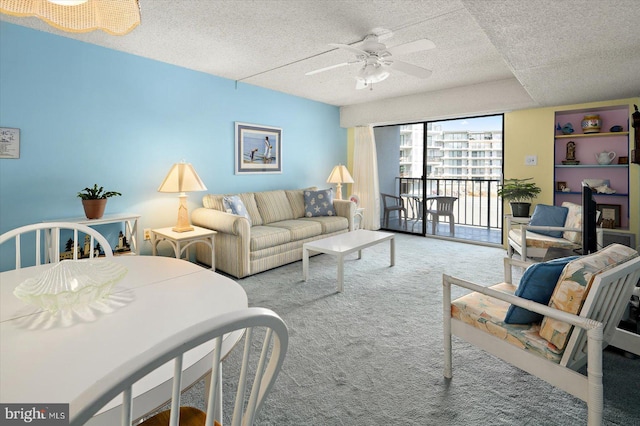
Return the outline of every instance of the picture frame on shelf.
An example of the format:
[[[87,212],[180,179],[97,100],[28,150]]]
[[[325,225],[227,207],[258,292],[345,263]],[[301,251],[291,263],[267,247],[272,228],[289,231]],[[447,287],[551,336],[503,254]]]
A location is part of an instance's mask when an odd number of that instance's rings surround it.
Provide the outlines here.
[[[282,173],[282,128],[237,122],[235,122],[235,174],[273,174]]]
[[[557,181],[556,184],[556,191],[562,192],[563,191],[567,188],[567,183],[564,181]]]
[[[596,204],[596,210],[600,212],[600,216],[602,223],[602,227],[608,227],[617,228],[621,227],[621,205],[617,204]]]

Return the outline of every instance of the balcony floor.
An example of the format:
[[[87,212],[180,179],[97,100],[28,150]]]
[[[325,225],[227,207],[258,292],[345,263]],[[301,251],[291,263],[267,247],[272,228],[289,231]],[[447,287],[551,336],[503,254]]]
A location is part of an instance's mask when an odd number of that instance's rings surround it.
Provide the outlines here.
[[[455,235],[451,236],[449,222],[440,222],[436,229],[436,237],[458,240],[462,242],[466,241],[478,244],[497,246],[502,246],[502,230],[494,228],[488,229],[485,227],[481,227],[457,224],[455,226]],[[404,232],[420,235],[422,234],[422,221],[408,221],[406,230],[401,227],[397,219],[391,218],[389,222],[389,227],[385,228],[381,222],[381,229],[385,229],[391,231]],[[431,232],[431,222],[427,220],[427,237],[435,237]]]

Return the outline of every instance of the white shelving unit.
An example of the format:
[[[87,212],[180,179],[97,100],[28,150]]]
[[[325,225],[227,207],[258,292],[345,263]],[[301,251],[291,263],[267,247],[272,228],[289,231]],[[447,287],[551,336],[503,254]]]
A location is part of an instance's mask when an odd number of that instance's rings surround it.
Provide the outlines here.
[[[612,194],[599,193],[595,195],[596,202],[601,205],[619,206],[620,212],[620,224],[617,229],[625,230],[629,228],[629,163],[618,163],[620,157],[629,157],[629,121],[630,113],[628,105],[606,107],[584,110],[572,110],[556,111],[554,127],[558,125],[563,126],[570,122],[575,130],[573,134],[562,134],[559,130],[555,130],[554,167],[554,179],[556,186],[562,181],[571,191],[560,191],[557,187],[554,196],[554,204],[559,205],[566,200],[577,204],[581,204],[581,182],[585,179],[605,179],[610,181],[610,187],[616,191]],[[581,123],[584,116],[590,114],[598,114],[602,121],[601,132],[593,133],[582,133]],[[566,157],[566,146],[571,141],[575,143],[575,157],[579,164],[561,164]],[[596,155],[602,152],[614,152],[616,157],[611,164],[604,165],[597,162]],[[623,130],[619,132],[610,132],[609,129],[614,126],[621,126]]]
[[[137,255],[139,254],[139,237],[138,222],[141,216],[142,215],[131,213],[122,213],[118,214],[105,215],[99,219],[88,219],[84,217],[64,218],[44,221],[45,223],[50,222],[65,222],[85,224],[85,225],[90,226],[119,223],[124,223],[124,234],[130,245],[131,251],[126,254]],[[114,256],[119,254],[114,251]]]

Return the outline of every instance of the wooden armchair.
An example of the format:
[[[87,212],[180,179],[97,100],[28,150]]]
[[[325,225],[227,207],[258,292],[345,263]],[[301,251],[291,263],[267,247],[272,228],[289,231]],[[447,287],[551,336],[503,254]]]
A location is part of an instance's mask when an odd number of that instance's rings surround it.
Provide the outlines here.
[[[512,257],[514,252],[520,254],[522,260],[538,259],[544,258],[546,253],[549,248],[558,248],[570,250],[581,248],[582,240],[582,206],[573,203],[565,202],[561,205],[569,210],[563,226],[558,226],[536,225],[528,223],[524,224],[514,221],[512,217],[507,217],[507,231],[508,239],[507,256]],[[534,231],[541,231],[545,232],[554,231],[558,232],[560,236],[553,236],[543,235]]]
[[[617,328],[634,288],[640,277],[640,259],[635,251],[620,245],[612,245],[596,253],[578,258],[566,264],[556,284],[548,306],[519,296],[518,290],[511,283],[511,265],[526,266],[532,264],[505,257],[505,282],[489,287],[443,275],[444,297],[444,374],[446,378],[452,378],[452,334],[457,336],[519,368],[579,398],[587,403],[589,425],[601,425],[603,406],[602,351],[609,343],[640,356],[640,336]],[[522,324],[506,324],[506,317],[511,305],[523,308],[530,312],[544,316],[542,323]],[[474,291],[454,301],[451,300],[451,284]],[[587,377],[575,371],[588,364]],[[572,299],[571,306],[563,305],[567,295]]]

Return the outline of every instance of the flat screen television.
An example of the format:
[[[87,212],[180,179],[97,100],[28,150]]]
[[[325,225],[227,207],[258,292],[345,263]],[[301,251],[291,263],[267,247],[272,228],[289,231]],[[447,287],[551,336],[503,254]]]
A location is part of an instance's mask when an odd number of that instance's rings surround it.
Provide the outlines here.
[[[597,236],[596,232],[597,228],[597,205],[593,196],[594,190],[583,182],[582,187],[582,212],[583,216],[582,231],[582,255],[593,253],[597,251]]]

